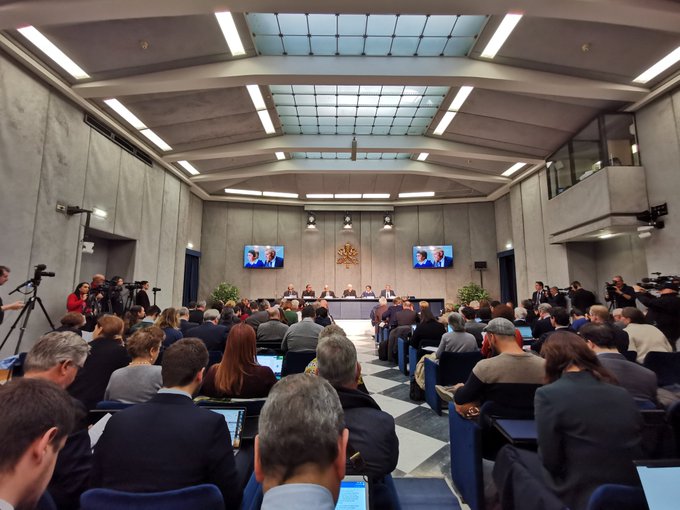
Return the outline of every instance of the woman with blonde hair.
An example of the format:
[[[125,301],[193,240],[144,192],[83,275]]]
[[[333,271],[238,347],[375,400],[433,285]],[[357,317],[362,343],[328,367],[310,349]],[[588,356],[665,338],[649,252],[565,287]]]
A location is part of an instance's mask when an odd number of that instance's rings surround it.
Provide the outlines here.
[[[183,334],[179,328],[179,316],[176,308],[171,307],[163,310],[155,322],[154,326],[161,328],[165,334],[165,339],[163,342],[163,346],[167,348],[173,343],[183,338]]]

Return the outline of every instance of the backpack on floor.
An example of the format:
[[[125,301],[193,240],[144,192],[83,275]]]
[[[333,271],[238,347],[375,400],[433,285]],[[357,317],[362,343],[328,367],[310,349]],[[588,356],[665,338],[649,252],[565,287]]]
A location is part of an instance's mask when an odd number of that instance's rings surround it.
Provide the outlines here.
[[[388,359],[388,340],[386,339],[380,342],[378,349],[378,354],[379,360],[383,361],[387,361]]]
[[[415,380],[416,379],[411,379],[410,381],[409,398],[413,401],[420,402],[425,400],[425,393],[420,387]]]

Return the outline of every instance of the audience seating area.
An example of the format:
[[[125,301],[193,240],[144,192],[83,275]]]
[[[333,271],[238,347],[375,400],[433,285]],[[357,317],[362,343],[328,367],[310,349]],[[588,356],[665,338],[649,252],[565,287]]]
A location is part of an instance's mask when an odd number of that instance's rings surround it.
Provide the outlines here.
[[[425,397],[426,401],[437,414],[441,414],[442,402],[435,390],[436,385],[450,386],[459,383],[465,383],[477,362],[481,360],[481,355],[479,352],[459,353],[443,352],[438,363],[430,359],[425,359]]]

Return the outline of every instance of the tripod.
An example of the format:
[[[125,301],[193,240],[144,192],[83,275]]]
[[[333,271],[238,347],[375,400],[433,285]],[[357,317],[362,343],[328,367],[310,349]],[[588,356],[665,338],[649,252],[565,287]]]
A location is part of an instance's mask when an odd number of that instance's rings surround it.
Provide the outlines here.
[[[20,329],[19,337],[14,354],[18,354],[26,328],[32,312],[37,301],[45,317],[53,330],[56,329],[46,310],[42,302],[41,298],[37,296],[37,289],[40,282],[35,280],[30,281],[33,283],[33,289],[31,297],[28,300],[18,316],[11,326],[9,331],[0,345],[0,351],[2,349],[19,322],[23,319]]]

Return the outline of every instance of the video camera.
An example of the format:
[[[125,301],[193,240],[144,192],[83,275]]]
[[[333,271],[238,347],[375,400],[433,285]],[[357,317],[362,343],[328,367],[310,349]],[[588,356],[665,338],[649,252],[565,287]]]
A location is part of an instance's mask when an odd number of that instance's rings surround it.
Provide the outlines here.
[[[133,281],[135,282],[128,283],[124,283],[125,288],[129,291],[132,291],[142,289],[144,284],[140,281]]]
[[[650,273],[656,276],[649,278],[642,278],[642,281],[636,284],[646,290],[660,290],[663,285],[669,283],[671,284],[680,285],[680,276],[662,275],[658,272]]]
[[[55,272],[49,272],[44,270],[48,267],[44,264],[39,264],[35,266],[34,276],[33,279],[33,283],[41,281],[42,277],[55,277]]]

